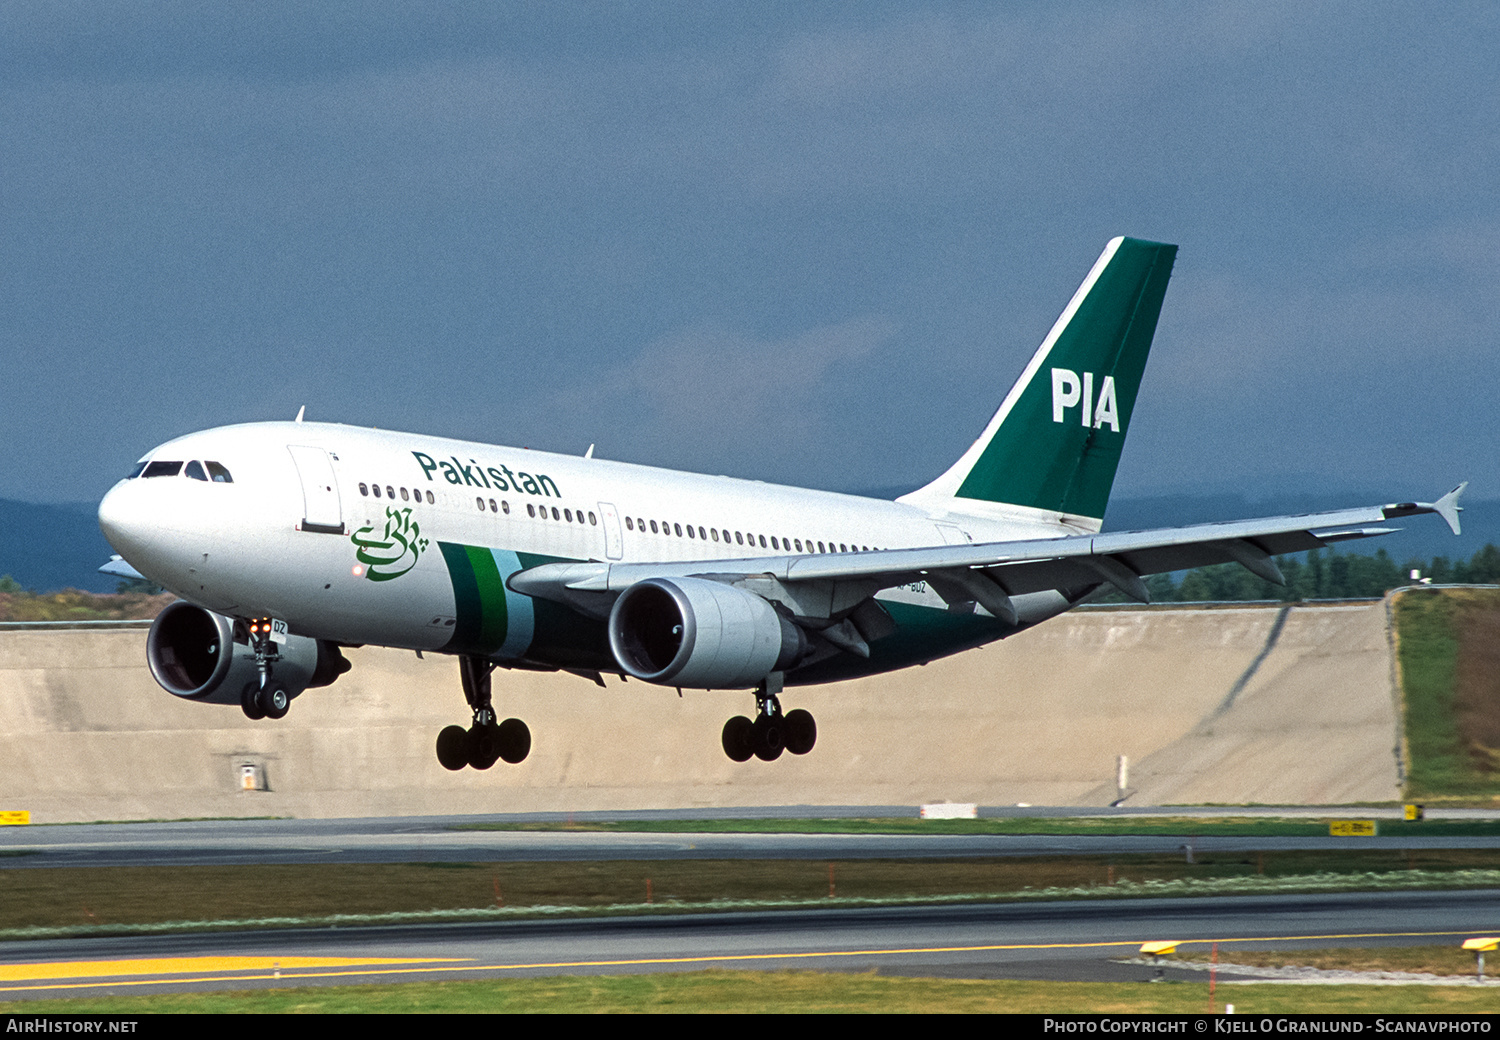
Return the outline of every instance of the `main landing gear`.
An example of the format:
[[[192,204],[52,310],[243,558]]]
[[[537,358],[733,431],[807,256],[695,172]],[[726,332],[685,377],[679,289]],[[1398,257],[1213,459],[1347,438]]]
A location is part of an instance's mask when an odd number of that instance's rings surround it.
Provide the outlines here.
[[[497,724],[491,700],[491,680],[494,664],[483,658],[463,655],[460,659],[461,678],[465,697],[473,713],[473,723],[467,730],[455,724],[441,730],[436,743],[437,758],[446,769],[456,771],[468,766],[481,770],[490,768],[498,759],[514,764],[524,761],[531,748],[531,732],[523,721],[512,717]]]
[[[289,712],[291,695],[283,685],[272,678],[272,665],[282,658],[272,637],[271,618],[253,620],[249,626],[250,638],[259,675],[258,679],[247,684],[241,694],[241,704],[244,715],[253,720],[268,718],[279,720]]]
[[[724,752],[733,761],[744,762],[753,756],[767,762],[778,759],[785,750],[800,756],[807,753],[815,746],[817,732],[814,717],[807,710],[799,709],[783,714],[777,695],[781,688],[778,674],[756,689],[757,715],[753,721],[743,716],[731,717],[724,726],[721,739]]]

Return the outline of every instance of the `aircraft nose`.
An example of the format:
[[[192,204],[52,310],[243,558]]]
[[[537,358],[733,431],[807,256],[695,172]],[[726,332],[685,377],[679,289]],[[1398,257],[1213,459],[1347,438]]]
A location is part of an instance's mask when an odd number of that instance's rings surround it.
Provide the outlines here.
[[[115,550],[128,561],[138,552],[150,527],[150,516],[139,490],[132,486],[132,482],[121,482],[106,494],[100,504],[98,512],[99,526],[106,539]]]

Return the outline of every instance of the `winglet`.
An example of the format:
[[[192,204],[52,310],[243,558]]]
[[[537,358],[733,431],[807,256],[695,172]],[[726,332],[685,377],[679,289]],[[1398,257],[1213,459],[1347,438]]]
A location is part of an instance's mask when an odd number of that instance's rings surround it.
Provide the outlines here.
[[[1467,482],[1463,482],[1432,505],[1433,511],[1439,514],[1455,535],[1459,535],[1461,530],[1459,515],[1463,508],[1458,504],[1461,496],[1467,486]]]
[[[1464,509],[1458,503],[1469,482],[1463,482],[1434,503],[1424,503],[1410,502],[1389,504],[1382,507],[1382,514],[1386,519],[1420,514],[1435,513],[1442,517],[1455,535],[1462,533],[1458,514]]]

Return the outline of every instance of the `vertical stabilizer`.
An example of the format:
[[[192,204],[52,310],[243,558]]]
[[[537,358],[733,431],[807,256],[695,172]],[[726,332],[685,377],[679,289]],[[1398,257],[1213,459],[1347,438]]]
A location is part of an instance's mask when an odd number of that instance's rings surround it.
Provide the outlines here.
[[[959,512],[987,502],[1021,507],[1097,530],[1104,514],[1176,253],[1177,246],[1117,237],[1106,248],[979,438],[943,476],[900,500],[930,507],[948,503]]]

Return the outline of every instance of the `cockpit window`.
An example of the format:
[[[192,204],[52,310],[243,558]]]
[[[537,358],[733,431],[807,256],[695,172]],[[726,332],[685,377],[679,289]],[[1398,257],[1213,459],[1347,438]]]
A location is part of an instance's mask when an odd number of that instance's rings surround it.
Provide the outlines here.
[[[207,461],[206,464],[208,472],[213,482],[224,483],[232,483],[233,479],[226,467],[220,463],[215,461]]]
[[[206,482],[208,478],[201,463],[195,460],[187,462],[185,469],[185,475],[189,478]]]
[[[134,479],[140,476],[148,464],[144,460],[137,463],[130,471],[126,479]]]
[[[176,476],[181,470],[183,465],[182,461],[154,461],[147,464],[142,476],[146,478]]]

